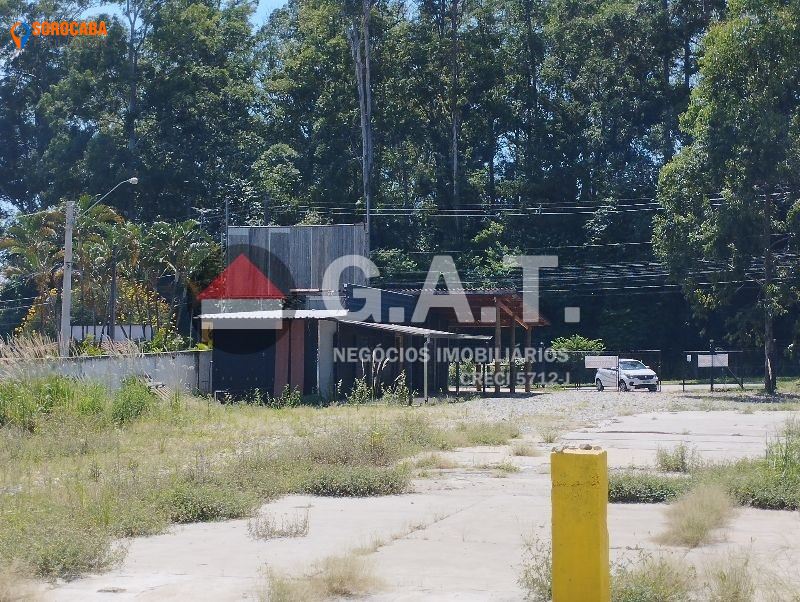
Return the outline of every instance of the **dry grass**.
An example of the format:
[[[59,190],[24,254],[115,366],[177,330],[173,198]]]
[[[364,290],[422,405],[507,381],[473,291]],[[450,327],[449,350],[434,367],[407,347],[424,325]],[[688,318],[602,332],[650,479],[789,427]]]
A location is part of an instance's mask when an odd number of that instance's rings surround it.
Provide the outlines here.
[[[13,563],[10,565],[0,565],[0,602],[33,602],[39,598],[35,593],[31,583],[23,576],[23,572],[17,563]]]
[[[654,557],[641,553],[637,558],[617,566],[612,575],[612,602],[684,602],[689,599],[695,585],[696,574],[693,568],[681,559],[668,556]]]
[[[541,438],[543,443],[550,444],[554,443],[561,437],[562,431],[553,425],[546,424],[548,425],[540,425],[537,429],[538,433]]]
[[[500,462],[481,464],[475,467],[482,470],[493,470],[505,474],[515,473],[520,472],[521,468],[508,459],[506,459]]]
[[[533,457],[541,455],[541,452],[533,445],[522,442],[518,442],[511,445],[511,451],[512,455],[520,457]]]
[[[221,405],[197,398],[158,399],[135,381],[116,394],[100,384],[50,376],[22,383],[0,382],[0,474],[0,491],[15,495],[0,495],[0,558],[19,560],[29,573],[46,578],[71,578],[81,574],[106,570],[125,552],[114,545],[115,538],[161,533],[173,522],[196,522],[249,516],[265,501],[287,493],[347,496],[387,495],[405,492],[412,474],[402,460],[419,454],[464,445],[498,445],[519,434],[515,424],[471,421],[467,412],[453,404],[413,408],[394,405],[276,408],[237,404]],[[450,465],[443,460],[434,460],[438,466]]]
[[[303,537],[307,535],[309,531],[309,525],[308,512],[292,516],[284,515],[279,518],[268,514],[262,514],[254,517],[248,521],[248,533],[253,539],[266,540],[280,538],[290,538]]]
[[[273,602],[309,602],[325,600],[332,598],[350,598],[363,596],[378,590],[382,585],[381,581],[374,575],[371,563],[361,555],[351,553],[346,555],[330,557],[322,561],[314,572],[307,576],[296,578],[289,578],[275,574],[269,574],[267,597],[263,599]]]
[[[732,517],[734,510],[734,504],[728,493],[717,484],[701,484],[680,497],[668,507],[666,512],[667,522],[667,530],[657,539],[662,543],[693,548],[708,542],[714,530],[724,527]]]
[[[416,468],[425,469],[435,469],[440,470],[453,469],[459,467],[459,464],[453,459],[438,453],[429,453],[415,460],[414,465]]]
[[[756,595],[756,588],[750,559],[748,555],[731,553],[710,563],[706,570],[706,576],[704,588],[704,599],[708,602],[754,602]]]

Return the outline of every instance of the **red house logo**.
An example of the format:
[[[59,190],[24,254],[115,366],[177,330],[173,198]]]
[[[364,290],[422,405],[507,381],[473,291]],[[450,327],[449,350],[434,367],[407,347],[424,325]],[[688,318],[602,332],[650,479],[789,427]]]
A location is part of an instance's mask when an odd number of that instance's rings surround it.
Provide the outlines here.
[[[287,296],[265,276],[261,270],[242,253],[197,296],[200,301],[242,300],[283,300]]]

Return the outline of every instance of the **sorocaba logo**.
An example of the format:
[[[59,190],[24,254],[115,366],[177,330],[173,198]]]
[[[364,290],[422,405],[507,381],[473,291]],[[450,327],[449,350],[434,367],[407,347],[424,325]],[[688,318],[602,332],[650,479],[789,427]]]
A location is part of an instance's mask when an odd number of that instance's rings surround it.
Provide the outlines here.
[[[16,22],[10,29],[11,36],[16,46],[20,50],[25,46],[31,34],[31,28],[27,23],[21,22]]]
[[[18,21],[11,26],[10,31],[12,39],[19,50],[23,49],[31,36],[107,36],[107,28],[104,21],[36,21],[31,24]]]

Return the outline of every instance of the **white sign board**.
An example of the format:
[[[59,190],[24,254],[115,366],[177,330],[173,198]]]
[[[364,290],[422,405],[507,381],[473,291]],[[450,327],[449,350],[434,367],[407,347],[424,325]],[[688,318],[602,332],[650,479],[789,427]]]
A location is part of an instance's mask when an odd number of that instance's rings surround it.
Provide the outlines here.
[[[709,354],[698,354],[698,367],[728,367],[728,354],[724,353],[718,353],[713,355]]]
[[[585,358],[585,367],[594,369],[601,368],[616,368],[618,364],[618,356],[587,356]]]

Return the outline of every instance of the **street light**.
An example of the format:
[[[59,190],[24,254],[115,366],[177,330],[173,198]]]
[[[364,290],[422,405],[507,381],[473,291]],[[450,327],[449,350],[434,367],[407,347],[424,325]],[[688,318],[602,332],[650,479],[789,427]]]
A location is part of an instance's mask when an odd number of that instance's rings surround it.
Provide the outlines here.
[[[71,288],[73,255],[72,240],[73,229],[75,224],[75,201],[67,201],[65,215],[66,213],[64,255],[62,287],[61,326],[60,330],[59,347],[60,355],[66,358],[69,354],[69,345],[71,338],[71,300],[72,292]],[[138,184],[138,177],[132,177],[119,183],[86,208],[87,211],[102,201],[123,184],[127,183],[134,185]]]
[[[87,207],[84,211],[87,211],[93,207],[98,204],[107,197],[119,187],[127,183],[133,185],[138,185],[138,177],[131,177],[130,179],[124,180],[120,182],[115,186]]]

